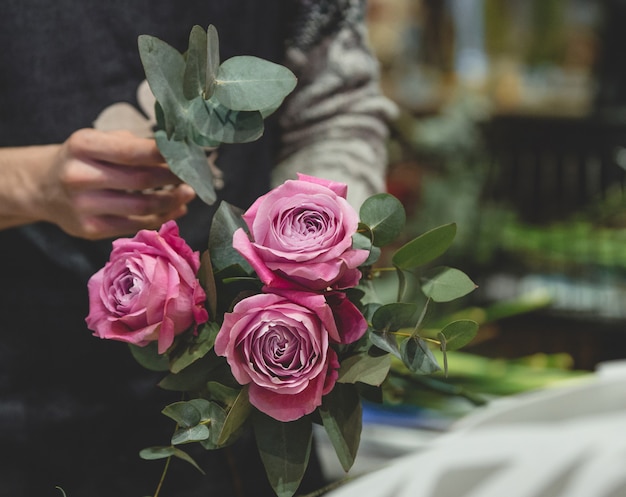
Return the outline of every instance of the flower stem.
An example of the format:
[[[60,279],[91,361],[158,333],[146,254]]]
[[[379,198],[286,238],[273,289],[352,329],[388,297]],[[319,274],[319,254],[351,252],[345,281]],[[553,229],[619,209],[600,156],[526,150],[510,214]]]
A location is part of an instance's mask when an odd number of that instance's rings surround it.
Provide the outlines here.
[[[168,470],[171,459],[170,455],[169,457],[167,457],[166,461],[161,477],[154,494],[153,497],[158,497],[164,483],[165,478]]]

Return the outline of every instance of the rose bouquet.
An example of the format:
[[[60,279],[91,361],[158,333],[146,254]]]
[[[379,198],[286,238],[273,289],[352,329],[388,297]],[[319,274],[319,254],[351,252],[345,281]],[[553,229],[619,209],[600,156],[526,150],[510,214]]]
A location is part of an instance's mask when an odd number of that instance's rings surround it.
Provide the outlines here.
[[[169,445],[144,449],[140,454],[147,459],[178,457],[198,466],[183,447],[195,442],[212,451],[233,443],[245,430],[252,428],[269,480],[278,496],[293,496],[307,467],[314,423],[323,425],[346,472],[351,466],[358,450],[361,428],[361,399],[375,389],[384,388],[393,360],[414,374],[429,374],[441,369],[431,347],[444,351],[456,348],[472,340],[478,324],[467,320],[456,320],[435,330],[422,326],[430,302],[447,302],[468,294],[476,286],[462,271],[447,267],[432,267],[432,261],[444,253],[454,239],[455,224],[439,227],[403,244],[392,253],[381,248],[399,243],[406,217],[401,203],[389,194],[378,194],[366,200],[357,213],[346,200],[348,185],[300,174],[257,199],[245,213],[222,201],[212,219],[207,251],[195,253],[179,235],[175,221],[168,222],[158,231],[141,231],[132,238],[115,240],[109,262],[88,282],[90,312],[86,322],[98,337],[128,342],[136,359],[145,367],[165,373],[159,386],[183,394],[185,399],[165,407],[162,412],[177,424]],[[193,29],[185,57],[157,39],[141,38],[140,49],[148,80],[155,94],[162,128],[156,132],[157,142],[172,169],[212,202],[214,198],[203,148],[225,141],[245,141],[257,135],[268,109],[275,109],[295,84],[286,68],[253,58],[218,65],[215,29]],[[396,271],[398,284],[397,298],[387,303],[377,296],[376,283],[385,269]],[[405,301],[408,273],[420,272],[421,303]],[[274,82],[270,100],[264,90],[263,73],[268,80],[285,82],[280,92]],[[254,85],[245,84],[250,65],[256,67]],[[389,268],[379,267],[381,259],[389,258]],[[258,132],[250,134],[252,118]]]

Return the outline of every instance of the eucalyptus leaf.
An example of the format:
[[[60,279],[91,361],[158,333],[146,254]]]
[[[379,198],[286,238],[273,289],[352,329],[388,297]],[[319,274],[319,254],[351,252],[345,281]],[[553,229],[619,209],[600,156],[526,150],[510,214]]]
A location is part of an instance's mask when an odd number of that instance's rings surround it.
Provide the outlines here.
[[[186,99],[191,100],[199,96],[203,98],[207,84],[207,62],[208,58],[207,47],[207,32],[201,27],[197,25],[192,28],[189,37],[189,41],[188,48],[185,59],[185,66],[183,82],[183,92]]]
[[[451,245],[456,234],[456,224],[451,223],[433,229],[423,234],[404,245],[395,252],[392,258],[392,262],[397,268],[408,270],[417,268],[430,262],[443,254]]]
[[[171,446],[155,446],[142,449],[139,454],[140,458],[147,460],[157,460],[167,458],[173,456],[176,451],[176,448]]]
[[[342,383],[354,383],[359,382],[374,386],[379,386],[386,378],[391,365],[391,356],[388,354],[374,357],[366,353],[363,353],[346,358],[342,361],[337,382]]]
[[[226,414],[224,410],[216,402],[211,402],[209,406],[210,415],[209,438],[200,441],[200,444],[207,450],[212,450],[220,448],[217,442]]]
[[[213,185],[213,176],[204,151],[201,147],[193,143],[186,141],[168,139],[167,135],[162,130],[158,130],[155,134],[155,139],[158,147],[161,153],[164,157],[173,173],[183,181],[191,186],[199,197],[206,203],[210,205],[214,203],[217,197]]]
[[[200,467],[197,463],[189,454],[178,448],[174,448],[174,452],[173,452],[172,456],[184,461],[190,464],[200,472],[203,476],[205,473]]]
[[[424,294],[436,302],[448,302],[462,297],[472,292],[476,288],[476,284],[464,273],[457,269],[443,266],[434,268],[426,272],[422,277],[422,283],[421,287]]]
[[[177,447],[169,446],[156,446],[143,449],[139,452],[140,457],[145,460],[156,460],[171,457],[175,457],[187,462],[203,474],[205,473],[191,456]]]
[[[208,100],[200,99],[191,103],[190,113],[192,117],[194,128],[201,135],[213,141],[223,143],[245,143],[257,140],[264,132],[264,122],[262,114],[258,111],[243,111],[231,109],[218,102],[215,96]]]
[[[207,62],[206,66],[207,72],[205,80],[206,84],[205,91],[205,98],[210,98],[213,94],[216,82],[217,73],[219,69],[220,62],[219,49],[219,38],[217,30],[214,25],[209,25],[207,29]]]
[[[369,227],[373,236],[373,245],[379,247],[385,246],[395,240],[401,233],[404,228],[406,217],[405,209],[400,201],[392,195],[385,193],[381,193],[372,196],[365,200],[359,210],[360,221]]]
[[[149,344],[141,347],[133,344],[129,344],[130,351],[135,360],[143,367],[152,371],[169,371],[169,359],[167,355],[161,354],[158,353],[158,342],[150,342]]]
[[[177,445],[194,442],[198,442],[209,438],[210,434],[209,428],[205,425],[198,425],[188,428],[180,428],[175,431],[171,438],[172,445]]]
[[[352,237],[353,242],[351,246],[355,249],[365,250],[369,251],[369,255],[367,259],[360,266],[370,266],[374,264],[380,257],[381,253],[381,249],[379,247],[373,246],[370,238],[361,233],[355,233]]]
[[[183,138],[187,132],[186,126],[187,118],[187,100],[183,92],[183,81],[185,69],[185,61],[182,54],[165,42],[155,37],[148,35],[140,35],[138,39],[139,52],[149,86],[163,112],[165,123],[165,130],[168,137]]]
[[[292,497],[297,490],[307,467],[312,445],[312,421],[306,416],[290,422],[281,422],[255,410],[253,418],[254,431],[258,449],[270,483],[278,497]]]
[[[281,103],[288,94],[292,92],[296,85],[297,80],[294,74],[284,66],[253,56],[242,55],[233,57],[223,62],[219,67],[216,84],[215,95],[224,106],[235,111],[257,111],[274,108]]]
[[[395,303],[386,304],[377,309],[372,318],[372,325],[375,330],[380,331],[396,331],[401,328],[409,326],[413,323],[418,309],[418,305],[414,303],[395,302]]]
[[[431,374],[441,369],[434,355],[424,340],[417,336],[413,336],[402,341],[400,345],[400,350],[402,355],[402,359],[407,368],[414,373],[421,374]]]
[[[380,332],[370,331],[369,337],[370,341],[373,345],[386,352],[388,352],[397,357],[401,359],[401,355],[397,341],[396,335],[386,332]]]
[[[445,337],[446,345],[446,350],[456,350],[470,343],[476,336],[479,326],[475,321],[463,319],[451,322],[442,329],[440,333]]]
[[[201,412],[191,403],[183,401],[179,401],[172,404],[167,405],[162,411],[163,414],[172,419],[179,425],[184,428],[188,428],[196,426],[201,423],[202,419]]]
[[[359,394],[354,385],[336,384],[332,391],[323,397],[319,412],[325,429],[337,454],[339,460],[346,473],[352,467],[358,451],[362,427],[362,409]]]

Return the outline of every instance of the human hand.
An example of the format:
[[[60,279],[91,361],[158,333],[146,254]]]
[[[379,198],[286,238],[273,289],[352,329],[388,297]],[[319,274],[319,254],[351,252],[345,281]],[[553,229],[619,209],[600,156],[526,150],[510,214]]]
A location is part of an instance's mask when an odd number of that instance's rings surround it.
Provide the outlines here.
[[[69,234],[88,239],[106,238],[132,234],[141,229],[155,229],[167,220],[178,218],[187,212],[186,204],[196,196],[193,189],[179,180],[168,168],[154,141],[146,138],[139,138],[126,131],[106,132],[91,129],[81,129],[72,134],[63,144],[47,147],[48,159],[41,162],[39,181],[40,196],[35,205],[39,211],[36,217],[54,223]]]

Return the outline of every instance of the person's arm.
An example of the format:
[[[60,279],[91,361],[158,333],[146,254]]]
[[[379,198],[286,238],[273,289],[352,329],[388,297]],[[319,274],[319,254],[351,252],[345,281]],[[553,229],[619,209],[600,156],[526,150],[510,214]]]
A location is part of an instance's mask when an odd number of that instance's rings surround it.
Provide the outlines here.
[[[140,229],[157,227],[167,220],[182,216],[186,211],[186,205],[195,195],[191,187],[185,185],[168,169],[153,140],[137,137],[127,132],[105,132],[84,128],[74,133],[62,144],[8,148],[0,148],[0,229],[42,221],[53,223],[71,235],[88,239],[106,238],[132,234]]]
[[[396,105],[382,95],[379,85],[379,65],[369,48],[365,20],[365,2],[358,0],[340,0],[313,2],[300,0],[298,17],[294,22],[294,34],[288,45],[286,65],[292,69],[298,78],[298,86],[281,108],[282,148],[281,161],[273,172],[273,185],[278,184],[300,172],[348,184],[348,200],[357,207],[370,195],[384,190],[387,158],[386,141],[388,134],[388,122],[396,116]]]

